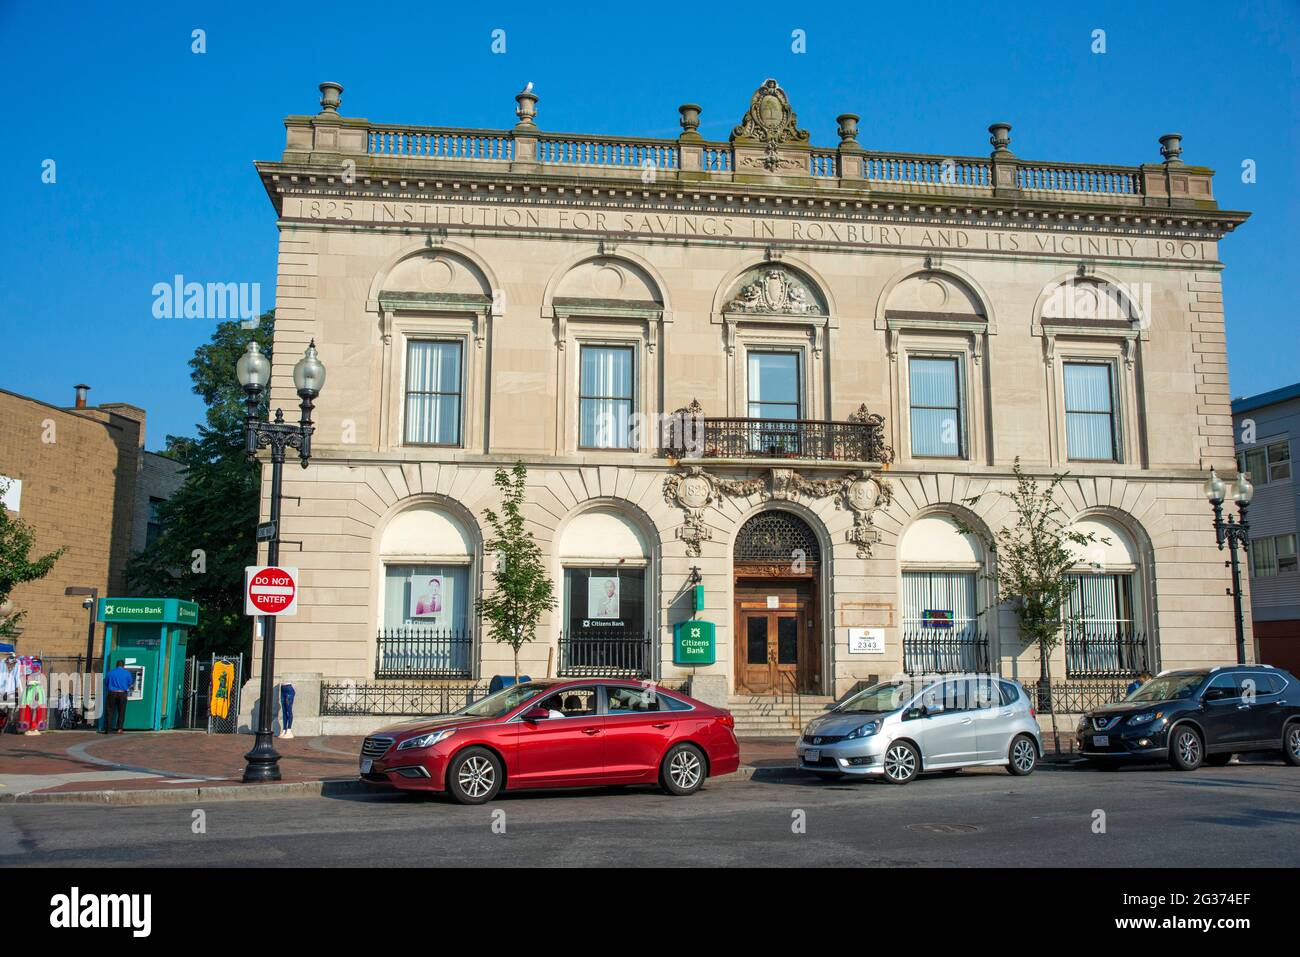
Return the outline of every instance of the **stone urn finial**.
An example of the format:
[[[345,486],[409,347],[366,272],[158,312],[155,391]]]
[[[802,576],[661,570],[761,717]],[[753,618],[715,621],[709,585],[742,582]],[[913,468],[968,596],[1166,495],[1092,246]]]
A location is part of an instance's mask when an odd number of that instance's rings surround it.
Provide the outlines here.
[[[341,104],[342,85],[335,82],[326,81],[319,84],[321,112],[337,115]]]
[[[515,95],[515,99],[517,103],[516,114],[518,121],[517,127],[535,128],[534,119],[537,113],[537,103],[539,98],[533,91],[533,84],[530,80],[521,92]]]
[[[1178,133],[1168,133],[1158,137],[1161,147],[1160,151],[1166,165],[1182,165],[1181,155],[1182,151],[1182,135]]]
[[[683,135],[692,137],[697,136],[700,123],[701,105],[688,103],[679,106],[680,122],[683,131]]]
[[[990,135],[990,143],[994,148],[994,155],[1006,156],[1011,154],[1009,147],[1011,140],[1010,134],[1011,124],[1004,122],[995,122],[988,127]]]
[[[858,125],[860,118],[858,114],[846,113],[839,115],[836,119],[838,126],[838,132],[841,142],[841,146],[850,145],[857,145]]]

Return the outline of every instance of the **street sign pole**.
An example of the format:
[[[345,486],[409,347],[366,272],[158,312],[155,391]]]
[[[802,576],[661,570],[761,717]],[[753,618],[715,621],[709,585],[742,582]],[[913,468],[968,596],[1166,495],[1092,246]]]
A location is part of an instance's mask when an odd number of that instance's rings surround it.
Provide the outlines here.
[[[260,700],[255,745],[245,756],[246,766],[243,778],[245,782],[279,781],[282,777],[278,764],[280,756],[274,747],[272,736],[276,615],[262,615],[263,631]],[[268,565],[278,566],[281,499],[281,475],[284,458],[283,446],[272,446],[272,483],[270,505],[270,523],[276,531],[268,544]]]

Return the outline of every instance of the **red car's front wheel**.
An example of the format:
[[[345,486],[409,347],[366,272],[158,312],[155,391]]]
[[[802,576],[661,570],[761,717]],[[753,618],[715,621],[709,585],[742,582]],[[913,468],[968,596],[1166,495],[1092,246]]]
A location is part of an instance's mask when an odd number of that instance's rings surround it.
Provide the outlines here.
[[[495,797],[502,785],[503,779],[501,762],[491,751],[480,747],[471,747],[459,752],[449,763],[446,781],[448,791],[457,802],[472,805],[483,804]]]
[[[693,744],[679,744],[670,749],[663,759],[660,776],[662,786],[668,793],[679,796],[692,794],[701,787],[706,776],[706,760],[704,754]]]

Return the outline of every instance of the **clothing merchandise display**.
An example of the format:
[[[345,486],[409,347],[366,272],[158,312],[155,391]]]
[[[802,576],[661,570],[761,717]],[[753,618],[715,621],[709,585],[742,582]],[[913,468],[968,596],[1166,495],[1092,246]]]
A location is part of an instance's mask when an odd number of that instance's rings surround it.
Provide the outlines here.
[[[38,670],[27,680],[22,693],[22,704],[19,711],[18,730],[24,733],[38,732],[46,730],[48,726],[48,713],[45,690]]]
[[[281,684],[281,691],[282,726],[285,732],[290,732],[293,724],[293,707],[296,694],[294,687],[290,684]]]
[[[227,661],[218,661],[212,666],[211,689],[209,708],[210,715],[223,719],[228,718],[231,702],[235,673],[234,665]]]

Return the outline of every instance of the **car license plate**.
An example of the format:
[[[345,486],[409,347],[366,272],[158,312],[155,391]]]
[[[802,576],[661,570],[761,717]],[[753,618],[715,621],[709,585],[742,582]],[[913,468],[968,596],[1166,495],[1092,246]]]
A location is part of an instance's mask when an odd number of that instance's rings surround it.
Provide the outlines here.
[[[1092,741],[1094,747],[1103,748],[1109,746],[1109,735],[1094,735]]]
[[[360,774],[370,774],[373,763],[373,759],[367,758],[362,758],[360,764]]]
[[[817,763],[820,759],[820,751],[816,749],[809,749],[804,752],[804,761],[811,763]]]

